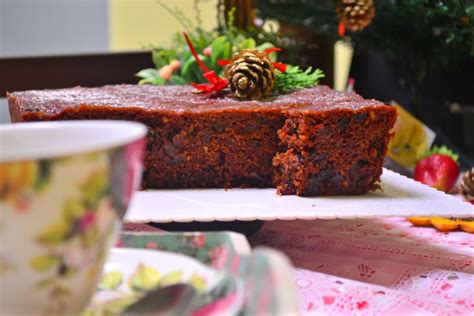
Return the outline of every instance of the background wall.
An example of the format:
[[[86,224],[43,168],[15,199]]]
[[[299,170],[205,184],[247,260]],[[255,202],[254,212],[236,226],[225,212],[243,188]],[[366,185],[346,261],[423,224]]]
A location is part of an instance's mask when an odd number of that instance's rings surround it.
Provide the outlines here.
[[[0,0],[0,56],[26,56],[49,55],[104,52],[108,50],[108,0]]]
[[[75,54],[94,53],[112,51],[138,50],[145,49],[151,45],[157,46],[168,42],[175,32],[186,30],[181,23],[154,0],[0,0],[0,57]],[[216,26],[217,0],[200,0],[198,7],[201,11],[202,21],[201,28],[210,29]],[[195,22],[194,0],[161,0],[169,7],[179,9],[191,22]]]
[[[173,34],[178,31],[184,31],[185,29],[175,17],[164,9],[156,0],[109,0],[109,9],[110,49],[114,51],[133,50],[142,49],[150,44],[157,45],[164,44],[170,41]],[[217,24],[217,0],[199,0],[199,9],[201,13],[202,23],[200,26],[207,30],[213,29]],[[194,0],[161,0],[162,3],[171,8],[176,8],[183,12],[184,16],[194,23],[195,19]]]
[[[0,58],[7,57],[41,56],[98,53],[141,50],[153,45],[157,46],[167,43],[175,32],[184,30],[180,22],[154,0],[0,0]],[[207,29],[212,29],[216,24],[217,0],[199,0],[203,22],[201,26]],[[195,22],[194,0],[161,0],[167,6],[181,10],[191,21]],[[0,123],[10,122],[6,99],[0,96]]]

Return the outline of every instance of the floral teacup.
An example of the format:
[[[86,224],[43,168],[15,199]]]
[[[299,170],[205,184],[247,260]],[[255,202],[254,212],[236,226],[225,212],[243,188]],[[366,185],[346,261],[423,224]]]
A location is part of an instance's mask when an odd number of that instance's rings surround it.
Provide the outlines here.
[[[143,163],[144,137],[146,133],[145,126],[138,123],[115,121],[65,121],[59,122],[24,123],[0,125],[0,315],[78,315],[87,304],[93,292],[109,249],[114,242],[120,227],[120,223],[132,195],[140,181]]]

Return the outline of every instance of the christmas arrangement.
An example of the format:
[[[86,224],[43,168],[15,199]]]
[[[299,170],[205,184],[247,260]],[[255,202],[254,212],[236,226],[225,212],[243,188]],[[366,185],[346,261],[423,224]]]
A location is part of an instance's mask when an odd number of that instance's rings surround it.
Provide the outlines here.
[[[183,37],[177,34],[170,49],[156,49],[151,53],[156,69],[144,69],[136,74],[141,79],[138,84],[171,85],[192,84],[199,90],[205,93],[218,92],[228,87],[235,97],[242,100],[247,99],[258,100],[274,94],[286,93],[294,90],[311,87],[317,84],[324,75],[320,69],[313,70],[309,68],[303,70],[296,66],[288,65],[276,61],[276,53],[282,50],[270,42],[262,42],[261,36],[250,37],[247,33],[238,30],[233,26],[235,10],[230,10],[227,26],[221,31],[206,32],[198,28],[187,34]],[[262,37],[266,39],[268,35]],[[275,38],[271,38],[276,42]]]

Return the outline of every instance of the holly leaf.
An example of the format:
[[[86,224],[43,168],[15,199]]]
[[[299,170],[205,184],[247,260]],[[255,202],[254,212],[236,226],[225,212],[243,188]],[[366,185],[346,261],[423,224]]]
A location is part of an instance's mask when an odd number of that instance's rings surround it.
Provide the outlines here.
[[[246,38],[239,44],[239,48],[242,49],[255,49],[256,45],[256,43],[254,39],[252,38]]]
[[[144,79],[140,80],[138,84],[142,85],[144,84],[163,85],[167,82],[159,75],[159,70],[152,68],[147,68],[149,69],[144,69],[137,73],[136,76]]]
[[[204,79],[202,71],[197,62],[192,55],[183,65],[181,69],[181,77],[188,82],[195,82],[199,83],[204,81],[206,79]],[[203,62],[203,63],[207,64],[206,60],[208,59],[205,56],[198,54],[198,56]]]
[[[190,72],[192,64],[197,64],[197,63],[193,57],[189,57],[182,66],[181,69],[181,76],[185,78],[189,78],[191,71]]]
[[[231,58],[232,54],[232,44],[230,42],[226,42],[224,45],[222,54],[221,58],[223,59],[227,59]],[[216,62],[217,64],[217,61]]]
[[[156,68],[159,69],[164,66],[169,64],[172,59],[176,59],[176,52],[173,50],[168,50],[162,49],[164,50],[156,50],[152,51],[152,60]]]
[[[210,47],[211,47],[211,63],[212,65],[216,65],[218,59],[225,59],[225,57],[223,57],[226,41],[226,37],[224,36],[220,36],[216,38],[215,38]]]
[[[169,83],[172,85],[183,85],[188,83],[183,77],[176,75],[172,75],[170,79],[169,78]]]
[[[146,68],[148,69],[144,69],[135,74],[137,77],[145,79],[152,78],[159,76],[158,70],[153,68]]]
[[[260,51],[264,51],[269,48],[273,48],[275,47],[272,43],[266,42],[257,46],[256,49]],[[277,59],[277,53],[275,52],[271,52],[273,53],[268,54],[269,58],[272,62],[275,62]]]
[[[166,83],[166,81],[162,78],[159,76],[152,78],[143,79],[138,82],[138,84],[142,85],[144,84],[161,85],[167,84]]]

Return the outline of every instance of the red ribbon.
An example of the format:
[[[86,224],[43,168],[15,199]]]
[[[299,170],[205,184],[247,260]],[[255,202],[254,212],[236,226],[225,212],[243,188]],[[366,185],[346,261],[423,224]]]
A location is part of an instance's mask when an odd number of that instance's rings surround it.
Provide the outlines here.
[[[341,21],[338,26],[338,33],[339,37],[344,37],[345,35],[346,28],[344,23]]]
[[[203,76],[211,83],[205,83],[201,84],[191,83],[193,87],[207,94],[208,93],[217,92],[227,87],[228,83],[227,79],[224,79],[217,76],[216,75],[214,71],[209,71],[203,74]]]
[[[281,71],[282,72],[286,72],[287,66],[286,64],[278,62],[273,62],[274,67]]]
[[[230,60],[227,60],[219,59],[217,62],[218,65],[221,66],[225,66],[229,64],[230,62]]]
[[[217,92],[224,89],[228,86],[228,79],[218,77],[213,70],[210,71],[200,59],[197,54],[187,33],[183,32],[184,36],[192,54],[204,73],[203,76],[210,82],[201,84],[191,83],[191,85],[197,89],[202,92],[207,93]],[[286,72],[287,65],[283,63],[277,62],[272,62],[275,68],[282,72]],[[267,55],[274,52],[283,50],[277,47],[273,47],[263,50]],[[220,66],[226,66],[231,62],[228,60],[221,60],[221,59],[216,62]]]
[[[281,51],[282,51],[282,49],[277,47],[270,47],[272,48],[268,48],[264,50],[264,51],[267,55],[274,52]]]
[[[186,32],[183,32],[190,50],[196,61],[204,72],[204,77],[210,82],[201,84],[191,83],[195,88],[205,93],[217,92],[227,87],[228,83],[226,79],[221,78],[216,75],[214,71],[210,71],[199,58]]]

